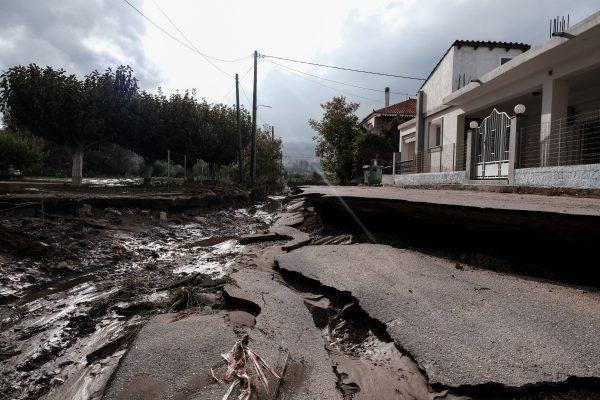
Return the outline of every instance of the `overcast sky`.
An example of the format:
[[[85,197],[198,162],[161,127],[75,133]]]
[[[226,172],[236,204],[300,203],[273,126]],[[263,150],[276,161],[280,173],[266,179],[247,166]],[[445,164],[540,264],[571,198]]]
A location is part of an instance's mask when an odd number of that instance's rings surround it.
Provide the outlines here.
[[[81,75],[121,64],[128,64],[133,67],[143,89],[154,91],[159,85],[168,93],[177,89],[196,88],[198,95],[212,102],[235,104],[234,73],[243,77],[240,102],[250,110],[252,95],[252,52],[256,50],[262,54],[414,77],[426,77],[454,39],[513,41],[537,45],[547,39],[550,18],[570,14],[571,25],[600,9],[600,0],[509,0],[499,1],[471,0],[404,0],[274,1],[130,0],[142,13],[172,35],[210,57],[240,61],[226,62],[206,59],[167,36],[122,0],[0,0],[0,71],[18,64],[34,63],[59,67]],[[342,95],[361,104],[358,114],[361,119],[375,108],[383,107],[383,88],[390,86],[392,103],[404,100],[408,94],[413,96],[421,85],[420,81],[370,75],[298,64],[267,58],[258,61],[258,104],[271,106],[258,108],[258,124],[274,124],[276,133],[286,141],[311,141],[314,134],[307,125],[308,118],[320,119],[322,112],[320,105],[336,95]],[[272,62],[310,74],[374,90],[346,86],[291,71]]]

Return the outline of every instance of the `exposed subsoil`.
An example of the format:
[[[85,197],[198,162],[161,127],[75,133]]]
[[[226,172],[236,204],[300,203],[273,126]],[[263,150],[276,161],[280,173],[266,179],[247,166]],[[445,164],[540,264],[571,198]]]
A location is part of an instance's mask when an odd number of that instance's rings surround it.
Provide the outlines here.
[[[399,348],[386,331],[385,325],[369,316],[349,293],[326,287],[313,280],[306,278],[299,274],[277,268],[286,284],[296,290],[304,299],[304,303],[311,313],[316,327],[321,329],[325,345],[334,371],[338,377],[337,386],[345,400],[374,399],[462,399],[445,389],[436,392],[429,384],[427,378],[405,351]]]
[[[273,212],[280,206],[276,202],[271,209],[261,204],[247,208],[232,207],[220,210],[180,209],[173,212],[134,208],[101,208],[86,206],[67,212],[41,213],[37,206],[1,210],[0,218],[0,399],[36,399],[41,398],[64,399],[98,399],[132,337],[149,316],[163,312],[184,310],[189,307],[199,310],[223,307],[222,288],[229,278],[225,273],[235,262],[243,248],[236,240],[239,236],[262,229],[271,222]]]

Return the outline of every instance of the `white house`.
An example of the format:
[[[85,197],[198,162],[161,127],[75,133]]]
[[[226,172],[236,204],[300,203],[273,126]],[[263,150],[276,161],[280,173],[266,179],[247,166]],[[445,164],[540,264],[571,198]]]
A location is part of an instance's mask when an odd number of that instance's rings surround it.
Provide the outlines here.
[[[600,11],[563,32],[557,32],[551,39],[534,48],[518,43],[455,41],[426,80],[417,95],[417,117],[400,126],[400,155],[396,154],[395,183],[402,185],[414,184],[459,183],[483,179],[501,184],[537,186],[600,188]],[[515,105],[521,105],[516,111],[526,110],[516,118]],[[468,140],[470,130],[472,138]]]

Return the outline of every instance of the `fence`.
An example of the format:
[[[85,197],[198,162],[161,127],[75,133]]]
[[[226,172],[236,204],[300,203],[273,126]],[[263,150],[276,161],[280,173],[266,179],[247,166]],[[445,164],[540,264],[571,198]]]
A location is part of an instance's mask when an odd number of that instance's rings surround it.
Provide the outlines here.
[[[600,163],[600,109],[595,111],[571,116],[547,123],[528,126],[519,132],[519,151],[518,168],[527,168],[589,164]]]
[[[396,162],[396,169],[395,167],[396,174],[411,174],[416,172],[416,163],[414,159],[413,160],[409,160],[399,161]]]

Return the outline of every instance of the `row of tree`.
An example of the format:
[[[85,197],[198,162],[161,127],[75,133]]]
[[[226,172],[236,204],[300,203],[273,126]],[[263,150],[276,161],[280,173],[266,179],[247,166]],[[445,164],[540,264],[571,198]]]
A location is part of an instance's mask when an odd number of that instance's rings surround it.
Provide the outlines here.
[[[167,96],[159,89],[155,94],[141,91],[131,68],[127,66],[119,66],[116,70],[109,69],[102,73],[95,71],[80,79],[76,76],[50,67],[43,68],[33,64],[27,66],[15,66],[0,74],[0,107],[5,125],[12,131],[24,131],[68,148],[72,154],[72,177],[74,186],[81,183],[84,151],[105,144],[112,143],[134,152],[143,158],[146,167],[145,180],[151,179],[154,161],[166,158],[167,149],[180,158],[187,156],[189,173],[188,177],[192,176],[191,169],[197,158],[213,165],[227,165],[237,161],[239,150],[239,138],[236,119],[236,109],[222,104],[209,104],[203,99],[199,102],[194,91],[178,92]],[[240,119],[242,147],[249,147],[251,131],[251,118],[249,112],[242,107]]]

